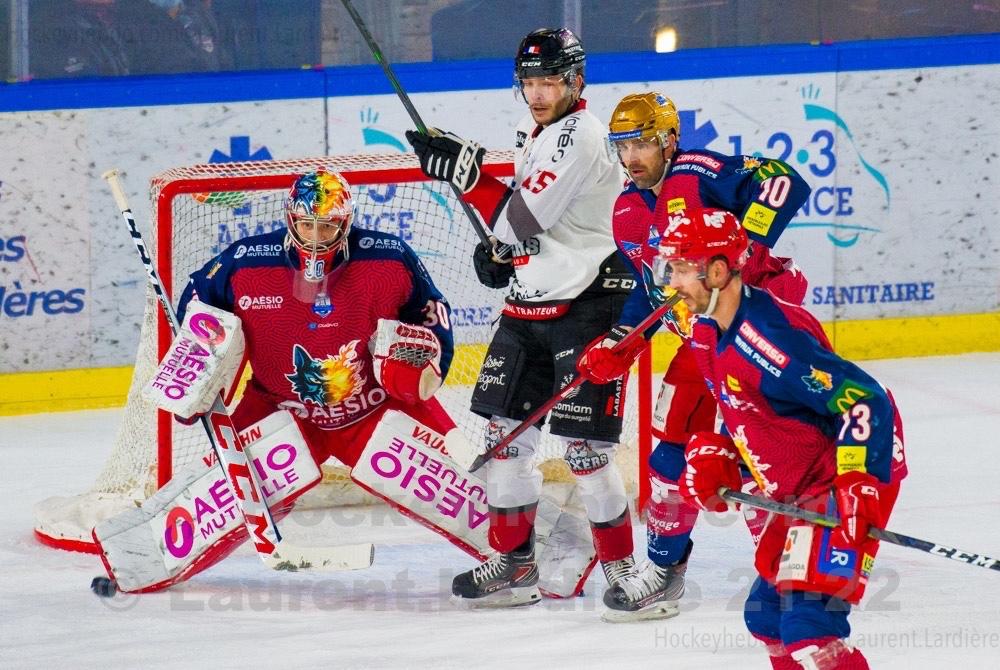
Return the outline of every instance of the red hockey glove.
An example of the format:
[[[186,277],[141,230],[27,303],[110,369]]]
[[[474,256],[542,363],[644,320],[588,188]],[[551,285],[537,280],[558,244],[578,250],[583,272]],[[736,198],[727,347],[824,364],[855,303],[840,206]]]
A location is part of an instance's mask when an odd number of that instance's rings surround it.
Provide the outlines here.
[[[705,510],[719,513],[728,511],[728,504],[718,496],[718,490],[722,487],[739,491],[742,481],[739,469],[741,458],[730,437],[709,432],[694,433],[688,443],[685,452],[687,464],[679,481],[680,494],[688,503]]]
[[[633,362],[645,346],[645,341],[641,336],[623,349],[612,350],[631,330],[621,326],[615,326],[606,334],[598,337],[588,344],[584,352],[577,361],[577,370],[587,380],[596,384],[606,384],[621,377],[627,373]]]
[[[837,543],[859,546],[864,542],[871,526],[880,527],[885,523],[882,514],[879,493],[879,480],[872,475],[858,471],[849,471],[834,478],[835,495],[841,522],[835,533],[834,539]]]

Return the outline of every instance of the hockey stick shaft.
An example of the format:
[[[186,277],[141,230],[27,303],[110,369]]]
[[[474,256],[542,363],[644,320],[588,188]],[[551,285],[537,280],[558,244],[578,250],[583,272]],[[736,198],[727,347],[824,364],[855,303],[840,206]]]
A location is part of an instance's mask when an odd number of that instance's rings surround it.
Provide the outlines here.
[[[381,67],[391,85],[419,132],[423,134],[428,134],[427,128],[406,92],[402,87],[391,66],[384,56],[379,46],[368,29],[363,19],[349,0],[342,0],[342,3],[360,32],[375,60]]]
[[[944,545],[883,529],[872,527],[868,533],[871,538],[897,545],[914,549],[974,566],[1000,571],[1000,561],[982,554],[966,552]],[[841,524],[837,518],[758,496],[722,488],[718,493],[723,499],[798,519],[827,528],[836,528]]]
[[[341,0],[344,6],[361,34],[374,58],[378,62],[394,90],[419,132],[426,135],[430,133],[406,92],[403,88],[389,63],[385,58],[379,46],[368,29],[363,19],[349,0]],[[474,229],[481,242],[489,249],[493,249],[493,245],[470,204],[463,199],[463,194],[459,188],[449,182],[455,196]],[[499,245],[494,253],[499,256],[503,256],[507,248],[503,245]]]
[[[520,435],[547,415],[549,411],[571,394],[574,390],[587,380],[584,376],[579,374],[554,396],[540,406],[499,442],[475,459],[469,469],[470,472],[475,472],[492,458],[498,452],[507,446]],[[612,348],[612,352],[618,352],[628,347],[639,338],[644,336],[645,332],[664,316],[681,298],[679,294],[674,294],[661,305],[651,313]]]
[[[227,429],[229,433],[229,445],[221,444],[208,418],[204,415],[200,418],[207,437],[219,462],[224,468],[241,507],[247,527],[258,553],[262,555],[271,554],[282,537],[260,490],[254,474],[239,443],[238,432],[232,422],[220,393],[214,402],[210,411],[211,416],[220,423],[220,434]],[[179,320],[148,253],[116,170],[111,170],[102,175],[108,184],[142,261],[149,281],[171,326],[172,331],[175,335],[180,329]],[[241,485],[241,478],[247,482],[248,496]]]

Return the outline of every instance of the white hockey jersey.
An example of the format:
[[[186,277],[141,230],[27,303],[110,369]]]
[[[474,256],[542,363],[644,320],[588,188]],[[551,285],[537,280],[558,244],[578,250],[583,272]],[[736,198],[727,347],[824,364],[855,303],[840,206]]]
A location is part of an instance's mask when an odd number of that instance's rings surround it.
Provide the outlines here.
[[[605,144],[606,127],[586,108],[586,101],[581,100],[570,114],[539,131],[529,113],[518,125],[513,193],[495,220],[493,234],[503,243],[514,244],[515,279],[511,283],[508,303],[565,303],[575,298],[593,283],[598,275],[601,262],[616,250],[611,231],[611,209],[623,186],[624,174],[619,163],[611,158]]]

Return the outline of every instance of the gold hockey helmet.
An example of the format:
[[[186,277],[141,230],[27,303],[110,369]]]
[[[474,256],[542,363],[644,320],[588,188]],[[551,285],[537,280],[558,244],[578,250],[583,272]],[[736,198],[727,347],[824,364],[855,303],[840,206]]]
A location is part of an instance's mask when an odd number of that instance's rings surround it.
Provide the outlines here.
[[[618,103],[610,119],[608,141],[613,144],[618,141],[636,138],[647,139],[655,137],[659,138],[662,146],[671,130],[679,138],[679,117],[675,106],[671,99],[657,92],[649,92],[642,94],[632,94],[625,97]]]

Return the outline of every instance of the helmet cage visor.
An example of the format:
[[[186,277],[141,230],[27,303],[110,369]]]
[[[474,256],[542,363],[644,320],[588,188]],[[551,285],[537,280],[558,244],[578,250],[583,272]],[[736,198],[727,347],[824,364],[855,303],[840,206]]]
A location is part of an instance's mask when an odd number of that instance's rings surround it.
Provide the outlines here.
[[[304,211],[304,207],[297,207],[287,211],[286,217],[290,236],[295,246],[300,250],[311,255],[323,255],[339,251],[346,241],[354,213],[342,214],[323,217]]]
[[[674,248],[660,246],[657,255],[653,258],[651,270],[653,283],[660,287],[669,287],[674,277],[693,273],[696,280],[704,280],[706,276],[708,263],[704,257],[690,258],[673,254]],[[724,256],[716,256],[715,258],[724,260]]]
[[[512,90],[515,100],[519,100],[527,102],[527,98],[524,88],[524,79],[544,79],[548,82],[555,81],[561,81],[566,86],[568,95],[573,93],[576,82],[576,76],[578,73],[582,74],[582,69],[578,68],[570,68],[562,71],[548,74],[529,74],[522,77],[518,72],[515,72]]]

